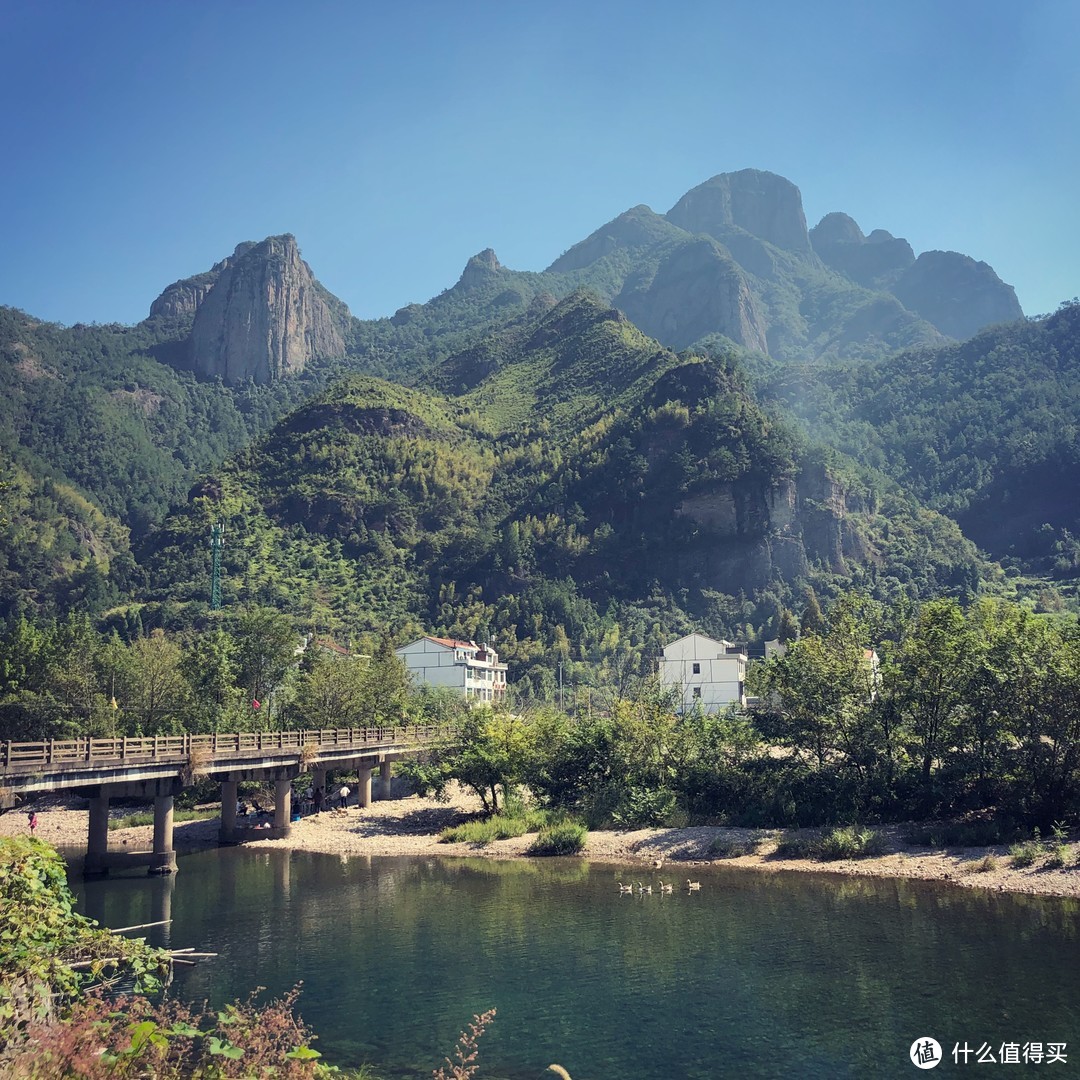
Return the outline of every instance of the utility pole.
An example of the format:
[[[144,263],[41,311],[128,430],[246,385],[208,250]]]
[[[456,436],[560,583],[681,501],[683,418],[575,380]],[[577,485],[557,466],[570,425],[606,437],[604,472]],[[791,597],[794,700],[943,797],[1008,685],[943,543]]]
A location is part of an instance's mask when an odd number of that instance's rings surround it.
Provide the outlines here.
[[[219,521],[215,521],[211,528],[212,570],[210,605],[211,610],[218,610],[222,607],[220,577],[221,552],[224,542],[224,525]]]

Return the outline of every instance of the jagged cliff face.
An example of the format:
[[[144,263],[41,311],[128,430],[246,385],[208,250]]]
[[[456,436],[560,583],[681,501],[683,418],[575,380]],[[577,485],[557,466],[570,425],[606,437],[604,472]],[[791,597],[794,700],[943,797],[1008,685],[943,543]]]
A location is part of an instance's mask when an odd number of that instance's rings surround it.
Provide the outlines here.
[[[197,309],[190,342],[192,365],[197,372],[235,383],[250,379],[260,384],[297,373],[312,359],[340,356],[345,352],[345,340],[332,312],[300,254],[293,236],[271,237],[231,260]]]
[[[634,279],[615,299],[615,303],[646,333],[677,349],[684,348],[710,333],[721,332],[738,344],[760,352],[767,352],[765,323],[758,305],[738,264],[717,243],[701,238],[678,247],[661,262],[654,277],[646,284]]]
[[[811,562],[822,565],[837,573],[845,571],[845,555],[851,555],[853,547],[860,547],[857,530],[852,527],[846,493],[840,483],[823,469],[810,469],[791,479],[781,479],[771,486],[742,483],[726,484],[681,500],[675,508],[675,515],[693,521],[713,542],[689,557],[703,562],[697,570],[707,573],[724,586],[760,585],[776,574],[791,578],[804,577]]]
[[[150,310],[150,317],[181,318],[192,318],[212,288],[218,276],[212,272],[197,278],[187,279],[178,281],[169,286],[152,304]]]
[[[205,274],[173,283],[151,306],[150,316],[193,318],[187,349],[188,363],[197,373],[233,384],[249,380],[264,383],[300,372],[311,360],[344,356],[347,309],[319,286],[300,254],[294,237],[287,234],[256,243],[247,241]]]

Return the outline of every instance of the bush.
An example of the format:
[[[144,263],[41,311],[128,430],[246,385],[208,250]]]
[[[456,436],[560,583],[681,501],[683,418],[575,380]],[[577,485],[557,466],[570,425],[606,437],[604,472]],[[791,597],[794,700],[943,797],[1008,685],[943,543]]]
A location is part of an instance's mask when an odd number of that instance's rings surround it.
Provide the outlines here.
[[[1026,868],[1032,866],[1043,853],[1042,843],[1036,839],[1012,845],[1009,850],[1010,857],[1012,866],[1016,868]]]
[[[820,860],[827,861],[849,858],[871,857],[883,854],[886,846],[883,835],[879,832],[853,825],[834,829],[828,833],[821,839],[817,856]]]
[[[587,836],[587,829],[579,823],[567,820],[548,825],[541,829],[537,837],[527,850],[529,855],[571,855],[579,853],[584,847]]]
[[[987,854],[971,868],[971,872],[976,873],[995,871],[998,867],[998,859],[992,854]]]
[[[497,814],[485,819],[466,822],[443,830],[439,838],[442,843],[471,843],[483,846],[495,840],[512,838],[542,829],[550,821],[550,814],[546,811],[534,809],[528,811],[520,810],[513,814]]]
[[[177,1001],[152,1002],[140,997],[114,999],[94,995],[76,1002],[62,1023],[54,1020],[28,1025],[8,1051],[4,1074],[14,1079],[55,1080],[76,1076],[92,1080],[138,1080],[150,1076],[164,1080],[179,1080],[183,1077],[249,1077],[271,1075],[289,1080],[326,1075],[317,1060],[322,1056],[309,1045],[315,1036],[293,1012],[299,988],[295,988],[282,999],[259,1006],[253,997],[212,1012],[200,1011]]]
[[[1053,846],[1043,866],[1048,869],[1056,869],[1063,868],[1066,864],[1069,854],[1068,844],[1060,843]]]

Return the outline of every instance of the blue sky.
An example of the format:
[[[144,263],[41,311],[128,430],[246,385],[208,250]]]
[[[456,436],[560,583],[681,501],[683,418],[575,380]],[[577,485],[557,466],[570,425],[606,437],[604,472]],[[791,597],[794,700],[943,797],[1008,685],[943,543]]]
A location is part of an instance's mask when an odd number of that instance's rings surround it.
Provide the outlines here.
[[[799,185],[810,225],[834,209],[850,213],[866,232],[883,227],[922,249],[954,249],[990,263],[1033,315],[1080,293],[1080,222],[1074,178],[1080,174],[1080,5],[1073,0],[849,2],[705,2],[389,3],[304,0],[61,3],[0,0],[0,33],[7,46],[0,76],[5,154],[0,187],[5,220],[0,258],[0,302],[58,322],[137,322],[170,281],[206,270],[243,240],[292,231],[317,277],[362,317],[383,316],[453,285],[470,255],[490,246],[513,269],[540,270],[602,223],[639,202],[665,213],[685,191],[717,173],[751,167],[775,171]]]

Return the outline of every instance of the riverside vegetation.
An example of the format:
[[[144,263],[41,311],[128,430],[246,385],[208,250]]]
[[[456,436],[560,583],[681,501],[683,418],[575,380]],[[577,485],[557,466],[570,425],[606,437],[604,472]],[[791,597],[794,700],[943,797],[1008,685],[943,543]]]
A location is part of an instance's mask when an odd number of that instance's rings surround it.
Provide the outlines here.
[[[916,819],[953,821],[935,830],[946,843],[1022,839],[1025,829],[1075,825],[1080,807],[1080,633],[1072,622],[1036,614],[1023,605],[987,598],[966,608],[953,599],[930,600],[917,606],[884,605],[861,593],[840,596],[824,613],[815,602],[803,611],[804,628],[780,656],[750,666],[749,689],[759,697],[752,711],[678,713],[673,695],[647,675],[619,670],[563,710],[551,702],[520,700],[510,708],[467,708],[453,694],[413,688],[386,639],[365,657],[348,659],[312,644],[297,658],[295,637],[285,616],[263,609],[230,613],[208,631],[122,639],[77,617],[40,627],[21,621],[0,639],[0,715],[15,738],[61,738],[78,734],[125,735],[426,722],[449,733],[422,758],[399,765],[420,791],[439,793],[453,779],[475,791],[487,813],[496,814],[507,795],[526,790],[538,808],[595,827],[710,823],[762,827],[841,825]]]

